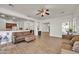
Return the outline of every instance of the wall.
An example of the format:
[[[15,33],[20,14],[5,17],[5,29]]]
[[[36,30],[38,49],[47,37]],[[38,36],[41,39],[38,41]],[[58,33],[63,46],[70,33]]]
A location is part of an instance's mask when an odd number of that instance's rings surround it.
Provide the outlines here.
[[[76,34],[79,35],[79,7],[77,7],[77,11],[76,9],[74,16],[76,20]]]
[[[6,22],[9,23],[17,23],[17,29],[22,28],[25,30],[28,29],[33,30],[34,28],[34,22],[30,21],[19,21],[7,20],[0,18],[0,31],[2,31],[6,30]]]
[[[18,26],[17,24],[18,29],[21,28],[25,29],[24,30],[28,29],[29,30],[33,30],[34,28],[34,22],[28,21],[19,21],[17,22]]]
[[[30,21],[25,21],[24,24],[24,29],[27,29],[34,30],[34,22]]]
[[[38,36],[38,22],[36,20],[34,23],[34,35],[37,36]]]
[[[6,29],[6,23],[16,23],[12,20],[8,20],[1,18],[0,19],[0,31],[5,31]]]
[[[24,28],[24,22],[22,21],[18,21],[17,24],[17,29],[22,28]]]
[[[50,31],[50,36],[55,36],[55,37],[62,37],[62,24],[63,22],[68,22],[68,21],[71,21],[72,18],[70,14],[69,16],[61,16],[62,17],[52,18],[52,19],[48,19],[43,21],[39,21],[40,22],[39,25],[40,25],[40,29],[42,32],[49,32]],[[45,23],[49,23],[49,25]],[[48,27],[48,26],[50,26]],[[38,23],[38,22],[37,22]],[[49,28],[50,27],[50,28]],[[49,30],[50,29],[50,30]]]
[[[62,23],[65,22],[71,21],[71,16],[66,16],[64,17],[60,17],[52,19],[50,19],[49,23],[50,21],[50,36],[61,37],[62,37]]]
[[[48,24],[46,24],[41,21],[35,21],[34,24],[34,33],[37,37],[38,33],[38,31],[45,32],[49,32],[49,30],[48,26],[49,28]],[[38,28],[39,28],[39,29],[38,30]]]
[[[6,27],[6,20],[1,18],[0,19],[0,31],[4,31],[6,29],[5,25]]]
[[[47,23],[45,19],[45,21],[41,20],[36,22],[38,23],[38,26],[40,31],[45,32],[49,32],[49,26],[48,21]]]
[[[42,26],[42,32],[49,32],[49,24],[45,23],[42,23],[41,28]]]
[[[79,34],[79,18],[77,18],[76,21],[76,32],[78,36]]]

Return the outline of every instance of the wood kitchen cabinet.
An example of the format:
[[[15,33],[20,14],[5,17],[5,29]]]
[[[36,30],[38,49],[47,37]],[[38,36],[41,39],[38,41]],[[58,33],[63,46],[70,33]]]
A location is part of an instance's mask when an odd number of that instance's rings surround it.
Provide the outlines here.
[[[16,27],[18,25],[15,23],[6,23],[6,29],[7,29],[11,30],[13,28],[11,27]]]

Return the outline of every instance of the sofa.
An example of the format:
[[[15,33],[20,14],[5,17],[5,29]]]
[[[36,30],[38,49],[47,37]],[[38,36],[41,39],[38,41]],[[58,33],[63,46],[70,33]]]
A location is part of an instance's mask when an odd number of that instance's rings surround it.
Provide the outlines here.
[[[18,43],[24,41],[29,42],[35,40],[35,36],[28,31],[26,32],[13,32],[12,35],[12,40],[13,38],[12,43]]]
[[[69,40],[66,42],[62,42],[61,49],[61,53],[66,54],[74,54],[75,52],[75,54],[79,53],[78,50],[79,52],[79,36],[77,35],[74,36]],[[76,45],[77,45],[77,46],[76,47]],[[77,50],[77,51],[76,52],[76,50]]]

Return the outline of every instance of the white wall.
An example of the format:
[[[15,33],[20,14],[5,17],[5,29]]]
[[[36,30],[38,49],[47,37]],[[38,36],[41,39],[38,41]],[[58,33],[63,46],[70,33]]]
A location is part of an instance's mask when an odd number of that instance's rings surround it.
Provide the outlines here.
[[[34,23],[34,35],[36,35],[37,37],[38,33],[38,22],[36,20]]]
[[[24,29],[27,29],[34,30],[34,22],[29,21],[25,21],[24,24]]]
[[[33,30],[34,28],[34,22],[28,21],[19,21],[17,22],[18,26],[17,24],[18,29],[21,28],[25,29],[24,30],[28,29],[29,30]]]
[[[4,31],[6,28],[6,20],[1,18],[0,18],[0,31]]]
[[[49,32],[49,26],[48,22],[44,21],[40,20],[42,21],[37,21],[38,25],[40,31],[45,32]]]
[[[62,37],[62,23],[65,22],[71,21],[71,16],[66,16],[64,17],[59,17],[54,19],[50,19],[50,36],[61,37]]]
[[[57,21],[57,19],[54,19],[54,20],[50,22],[50,36],[61,37],[62,33],[62,28],[61,23],[62,25],[61,21]]]
[[[49,23],[50,29],[50,36],[61,37],[62,37],[62,23],[65,22],[71,21],[71,17],[72,19],[71,15],[67,15],[69,16],[63,16],[56,18],[49,19],[42,21],[40,21],[40,28],[42,32],[49,32],[49,29],[47,24],[44,23]]]
[[[50,36],[52,36],[61,37],[62,35],[62,27],[61,27],[63,22],[68,22],[69,20],[72,24],[72,20],[75,19],[76,19],[75,24],[76,22],[76,34],[79,35],[79,8],[78,6],[77,10],[74,11],[73,14],[69,15],[61,16],[53,19],[53,18],[48,20],[51,20],[49,21],[50,23]]]
[[[42,32],[49,32],[49,28],[48,24],[44,24],[43,22],[42,27]]]
[[[77,18],[76,21],[76,30],[78,36],[79,34],[79,18]]]
[[[76,20],[76,34],[79,35],[79,7],[77,7],[77,11],[76,9],[74,16]]]
[[[22,28],[24,29],[24,22],[22,21],[18,21],[17,24],[17,29]]]

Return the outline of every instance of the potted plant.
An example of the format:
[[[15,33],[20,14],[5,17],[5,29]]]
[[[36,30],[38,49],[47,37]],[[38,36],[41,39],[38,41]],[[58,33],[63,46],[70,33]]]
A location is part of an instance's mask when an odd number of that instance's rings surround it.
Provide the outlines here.
[[[70,27],[69,32],[73,32],[73,29],[71,28]]]
[[[71,27],[69,30],[69,34],[73,34],[73,29]]]

